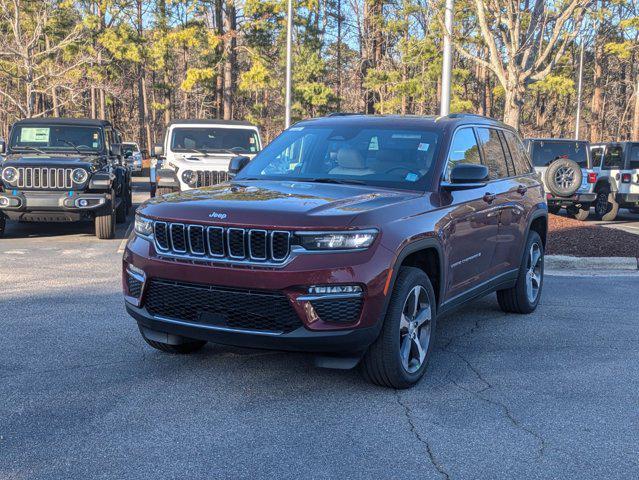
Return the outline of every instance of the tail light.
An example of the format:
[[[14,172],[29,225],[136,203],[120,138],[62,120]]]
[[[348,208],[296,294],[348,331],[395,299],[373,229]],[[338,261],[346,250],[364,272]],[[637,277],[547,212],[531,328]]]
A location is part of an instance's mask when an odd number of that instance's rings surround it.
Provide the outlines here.
[[[625,174],[622,174],[621,179],[622,183],[630,183],[631,181],[631,174],[627,173],[623,173]]]
[[[587,177],[587,181],[589,184],[593,184],[596,183],[597,179],[597,173],[593,172],[589,172]]]

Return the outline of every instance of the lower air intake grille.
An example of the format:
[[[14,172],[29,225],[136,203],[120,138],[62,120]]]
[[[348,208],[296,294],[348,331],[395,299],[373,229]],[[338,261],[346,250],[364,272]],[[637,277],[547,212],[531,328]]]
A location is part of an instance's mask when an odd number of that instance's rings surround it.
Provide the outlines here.
[[[153,279],[147,286],[145,305],[148,311],[153,315],[192,322],[215,325],[229,328],[288,333],[303,325],[285,295],[278,292],[246,290]]]
[[[337,299],[315,300],[311,302],[314,310],[322,321],[334,323],[354,323],[358,321],[362,307],[362,298],[354,298],[352,299]]]
[[[140,298],[142,291],[142,282],[127,273],[126,278],[127,286],[130,297]]]

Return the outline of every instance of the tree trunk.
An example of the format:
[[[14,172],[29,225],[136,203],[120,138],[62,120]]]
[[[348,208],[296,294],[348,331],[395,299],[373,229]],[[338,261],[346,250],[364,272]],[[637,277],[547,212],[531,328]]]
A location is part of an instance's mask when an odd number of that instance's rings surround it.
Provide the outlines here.
[[[630,141],[639,141],[639,68],[638,68],[635,75],[635,81],[634,104],[634,110],[632,128]]]
[[[505,100],[503,122],[519,131],[524,97],[523,96],[523,88],[518,88],[516,87],[505,90]]]
[[[599,20],[599,27],[594,40],[594,70],[593,83],[594,87],[591,105],[592,118],[590,128],[590,142],[599,142],[602,138],[603,106],[603,70],[605,34],[604,29],[603,20]],[[601,0],[601,9],[605,8],[605,0]]]
[[[216,76],[215,97],[216,118],[222,118],[223,114],[223,92],[224,84],[223,75],[218,71]],[[224,35],[223,10],[223,0],[215,0],[215,23],[218,37],[222,39]],[[224,46],[220,43],[217,48],[218,53],[221,58],[224,54]]]
[[[236,10],[234,0],[227,0],[224,23],[226,33],[225,44],[224,82],[223,95],[223,119],[228,120],[233,119],[233,97],[235,84],[236,62]]]

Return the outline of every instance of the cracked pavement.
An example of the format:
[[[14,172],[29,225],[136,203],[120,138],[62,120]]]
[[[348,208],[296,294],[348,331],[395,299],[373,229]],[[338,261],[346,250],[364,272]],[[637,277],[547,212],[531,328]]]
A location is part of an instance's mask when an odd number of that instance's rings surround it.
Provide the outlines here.
[[[431,479],[590,478],[623,479],[639,477],[639,321],[636,293],[639,277],[591,278],[547,277],[539,311],[529,316],[504,315],[492,295],[438,321],[436,347],[425,379],[412,390],[394,391],[369,385],[354,371],[316,370],[310,356],[208,345],[200,354],[178,358],[152,350],[140,339],[135,323],[125,313],[120,292],[120,240],[98,242],[83,228],[60,226],[44,237],[34,226],[11,226],[8,237],[0,241],[0,479],[98,478],[420,478]]]

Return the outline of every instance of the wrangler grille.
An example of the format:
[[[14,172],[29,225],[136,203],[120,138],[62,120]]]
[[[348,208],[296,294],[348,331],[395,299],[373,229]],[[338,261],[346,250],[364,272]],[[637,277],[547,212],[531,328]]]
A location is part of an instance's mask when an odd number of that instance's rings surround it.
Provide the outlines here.
[[[18,167],[18,188],[35,189],[45,189],[49,190],[54,189],[72,189],[73,185],[72,177],[71,177],[73,169],[69,168],[26,167]]]
[[[147,310],[153,315],[166,317],[174,319],[229,328],[265,331],[276,333],[288,333],[301,326],[301,321],[293,309],[285,295],[279,292],[230,288],[187,283],[158,279],[151,279],[147,288],[145,303]]]
[[[156,221],[154,225],[155,243],[159,252],[178,256],[258,262],[284,262],[290,254],[291,234],[286,231],[271,231],[260,229],[246,229],[242,228],[198,225]]]
[[[224,171],[196,171],[196,187],[203,187],[210,186],[225,182],[229,180],[228,172]]]

